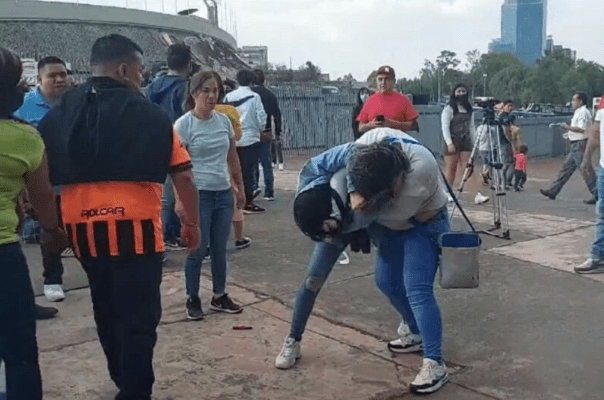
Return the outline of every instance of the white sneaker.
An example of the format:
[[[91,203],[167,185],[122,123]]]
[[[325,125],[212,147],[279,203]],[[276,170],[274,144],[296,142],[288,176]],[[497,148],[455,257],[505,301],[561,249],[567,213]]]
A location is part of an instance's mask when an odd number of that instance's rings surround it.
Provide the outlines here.
[[[482,204],[488,202],[490,198],[487,196],[482,195],[480,192],[477,192],[477,193],[474,200],[475,200],[475,204]]]
[[[436,391],[449,381],[445,363],[444,362],[438,363],[432,359],[424,358],[422,367],[419,373],[409,387],[411,392],[423,394],[432,393]]]
[[[283,171],[284,169],[284,165],[283,163],[279,163],[278,167],[279,171]]]
[[[44,285],[44,294],[46,298],[50,301],[54,302],[58,302],[63,300],[65,299],[65,295],[63,291],[62,285],[54,284],[52,285]]]
[[[405,322],[406,321],[402,320],[401,321],[398,328],[397,329],[397,334],[401,337],[411,334],[411,331],[409,327]]]
[[[349,257],[345,251],[343,251],[340,255],[338,259],[338,263],[341,265],[347,265],[351,262],[350,261]]]
[[[410,330],[407,324],[402,320],[397,330],[399,337],[400,338],[390,341],[387,346],[390,351],[394,353],[407,353],[419,351],[423,349],[422,337],[418,334],[413,334]]]
[[[387,346],[390,351],[394,353],[409,353],[413,352],[422,351],[423,347],[422,337],[418,334],[408,334],[410,335],[400,337],[400,338],[390,341]]]
[[[301,356],[301,347],[300,342],[288,336],[285,341],[281,350],[275,361],[275,367],[281,369],[288,369],[292,367],[295,363]]]

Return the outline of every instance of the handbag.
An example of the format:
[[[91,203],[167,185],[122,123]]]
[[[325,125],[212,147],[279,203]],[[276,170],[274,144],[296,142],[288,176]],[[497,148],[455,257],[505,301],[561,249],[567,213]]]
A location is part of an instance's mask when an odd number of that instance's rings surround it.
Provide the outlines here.
[[[478,258],[480,251],[482,240],[459,203],[443,174],[443,178],[449,192],[461,213],[470,227],[471,232],[449,232],[441,234],[439,238],[439,245],[441,249],[439,272],[439,282],[441,287],[445,289],[458,289],[477,288],[479,285],[479,262]]]

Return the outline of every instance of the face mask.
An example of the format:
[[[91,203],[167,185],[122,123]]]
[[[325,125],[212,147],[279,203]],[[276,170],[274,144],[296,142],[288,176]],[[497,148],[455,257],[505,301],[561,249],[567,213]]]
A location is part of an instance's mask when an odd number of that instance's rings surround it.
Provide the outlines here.
[[[456,100],[458,100],[462,102],[466,102],[468,99],[468,95],[466,94],[462,95],[457,95],[455,96]]]
[[[363,103],[366,102],[369,96],[368,94],[362,94],[360,97],[360,98]]]

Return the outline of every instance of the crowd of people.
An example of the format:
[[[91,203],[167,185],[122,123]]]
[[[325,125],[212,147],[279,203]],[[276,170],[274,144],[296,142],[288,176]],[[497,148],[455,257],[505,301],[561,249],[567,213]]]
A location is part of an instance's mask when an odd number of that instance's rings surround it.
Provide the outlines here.
[[[186,248],[184,306],[188,320],[204,318],[200,289],[202,262],[211,262],[212,284],[211,310],[239,314],[243,309],[228,296],[226,252],[232,225],[237,250],[249,247],[251,240],[244,235],[243,215],[266,212],[255,200],[262,193],[258,179],[264,178],[264,200],[275,200],[273,168],[283,169],[281,142],[281,114],[276,96],[265,85],[262,71],[239,70],[236,83],[211,70],[197,72],[188,46],[174,43],[168,50],[168,71],[154,78],[145,89],[141,87],[145,70],[143,50],[129,38],[115,34],[99,38],[91,48],[92,77],[74,89],[63,60],[50,56],[39,61],[39,86],[25,96],[21,81],[23,67],[19,57],[0,47],[0,168],[5,184],[0,197],[0,260],[0,314],[11,324],[0,324],[0,359],[5,361],[9,400],[41,400],[42,392],[35,327],[35,317],[51,318],[57,309],[36,307],[27,264],[17,236],[26,214],[38,221],[42,231],[45,296],[52,301],[64,300],[62,256],[68,248],[80,262],[88,278],[99,340],[106,356],[109,374],[119,391],[116,400],[150,400],[154,378],[152,362],[161,312],[160,286],[166,250]],[[375,282],[401,317],[396,339],[386,345],[394,353],[424,352],[422,366],[409,388],[416,393],[433,393],[450,380],[442,356],[442,318],[432,285],[439,265],[439,236],[449,230],[448,204],[458,171],[467,167],[474,147],[483,158],[482,183],[491,186],[495,153],[483,126],[476,128],[466,86],[456,85],[442,114],[442,134],[445,147],[445,179],[434,154],[406,132],[417,131],[419,115],[407,97],[395,91],[395,72],[389,65],[378,68],[375,94],[365,87],[359,93],[353,120],[354,142],[336,146],[309,160],[300,171],[293,209],[295,224],[316,243],[295,302],[290,330],[274,363],[278,369],[290,369],[301,355],[301,340],[316,298],[344,249],[376,253]],[[573,150],[553,186],[543,194],[553,199],[575,169],[582,171],[594,199],[602,198],[604,175],[589,175],[590,158],[604,130],[601,126],[604,111],[599,112],[591,128],[583,94],[574,96],[575,115],[567,129]],[[515,124],[507,123],[500,133],[504,184],[521,191],[527,179],[527,149]],[[604,272],[604,203],[598,200],[596,237],[589,260],[575,269],[577,273]],[[496,104],[497,114],[511,113],[513,102]],[[477,192],[476,204],[489,200]]]

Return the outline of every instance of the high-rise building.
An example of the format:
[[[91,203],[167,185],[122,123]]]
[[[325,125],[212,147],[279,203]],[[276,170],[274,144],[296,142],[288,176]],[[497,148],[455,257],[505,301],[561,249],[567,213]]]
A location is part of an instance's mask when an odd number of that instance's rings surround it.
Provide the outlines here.
[[[489,52],[498,54],[505,53],[511,53],[523,63],[528,66],[532,66],[545,55],[546,42],[547,0],[504,0],[502,7],[501,30],[501,38],[495,40],[489,44]]]

